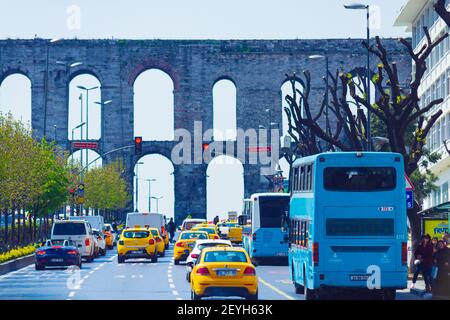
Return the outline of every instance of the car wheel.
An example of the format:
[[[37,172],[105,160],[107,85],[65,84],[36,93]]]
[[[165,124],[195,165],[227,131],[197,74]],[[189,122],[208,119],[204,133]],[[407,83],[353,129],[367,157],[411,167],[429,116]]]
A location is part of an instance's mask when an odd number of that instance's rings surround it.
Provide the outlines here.
[[[165,249],[160,255],[160,257],[164,257],[165,255]]]
[[[178,262],[180,261],[175,259],[174,261],[174,265],[179,265],[180,262]]]
[[[394,289],[385,289],[382,294],[382,299],[385,300],[395,300],[396,296],[396,290]]]
[[[191,294],[191,300],[201,300],[202,296],[201,295],[197,295],[192,289]]]
[[[154,254],[151,259],[152,264],[153,263],[156,263],[158,260],[158,255],[156,254]]]
[[[118,259],[118,263],[120,264],[124,262],[126,260],[121,256],[119,254]]]
[[[253,295],[250,294],[246,296],[246,300],[258,300],[258,291]]]
[[[190,282],[190,273],[187,272],[186,274],[186,278],[187,282]]]
[[[101,255],[104,256],[106,255],[106,247],[103,251],[102,249]]]
[[[36,264],[35,265],[35,270],[43,270],[46,268],[44,266],[40,266]]]

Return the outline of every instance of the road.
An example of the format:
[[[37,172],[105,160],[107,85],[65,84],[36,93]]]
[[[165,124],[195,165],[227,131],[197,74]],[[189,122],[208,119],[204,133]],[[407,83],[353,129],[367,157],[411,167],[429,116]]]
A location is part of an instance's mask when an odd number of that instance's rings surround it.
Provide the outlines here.
[[[81,270],[67,269],[49,269],[42,271],[34,271],[34,264],[0,277],[0,300],[19,300],[23,299],[32,300],[137,300],[190,300],[190,289],[189,284],[185,279],[185,266],[181,264],[176,266],[172,263],[172,250],[168,249],[165,257],[159,258],[157,263],[151,263],[145,260],[131,260],[119,265],[115,249],[108,251],[106,256],[97,258],[92,264],[84,262]],[[259,298],[263,300],[303,300],[303,295],[295,294],[289,276],[289,272],[287,266],[257,266],[257,273],[259,280]],[[397,299],[419,299],[405,290],[398,292]]]

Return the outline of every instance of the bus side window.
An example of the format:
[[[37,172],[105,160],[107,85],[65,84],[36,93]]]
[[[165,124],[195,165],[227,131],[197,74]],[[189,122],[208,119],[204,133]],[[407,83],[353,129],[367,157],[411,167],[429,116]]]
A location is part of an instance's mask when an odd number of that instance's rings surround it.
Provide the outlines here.
[[[293,168],[292,173],[293,177],[292,175],[292,185],[291,190],[295,192],[297,189],[297,182],[298,172],[298,168]]]
[[[300,168],[299,187],[299,191],[303,191],[304,189],[304,166],[301,166]]]
[[[313,189],[313,164],[311,164],[309,170],[310,168],[310,191],[314,190]]]
[[[308,180],[307,185],[307,191],[310,191],[311,189],[312,180],[311,169],[311,165],[308,165],[307,168],[307,182]]]
[[[308,248],[309,232],[309,221],[305,221],[305,239],[304,244],[305,248]]]

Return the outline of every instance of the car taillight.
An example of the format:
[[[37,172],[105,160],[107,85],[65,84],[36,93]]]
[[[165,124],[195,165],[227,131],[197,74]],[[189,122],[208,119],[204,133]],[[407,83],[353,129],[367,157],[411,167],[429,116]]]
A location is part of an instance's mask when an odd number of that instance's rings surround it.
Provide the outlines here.
[[[156,242],[160,242],[163,240],[159,237],[157,237],[156,240]]]
[[[85,239],[85,245],[88,246],[90,245],[90,241],[87,237],[87,239]]]
[[[196,273],[200,275],[208,275],[210,274],[208,268],[206,267],[202,267],[198,268]]]
[[[406,242],[402,242],[402,264],[405,265],[407,264],[407,244]]]
[[[154,239],[150,239],[149,242],[150,245],[154,245],[155,243]]]
[[[256,273],[255,274],[255,269],[251,267],[246,267],[246,269],[244,271],[244,275],[255,275]]]
[[[312,245],[313,259],[314,265],[317,266],[319,265],[319,243],[313,243]]]
[[[45,255],[46,253],[46,251],[44,250],[40,250],[35,253],[38,255]]]
[[[72,255],[76,255],[77,253],[77,251],[75,250],[71,250],[67,252],[68,254]]]
[[[256,240],[256,233],[253,233],[252,238],[254,240]]]
[[[218,235],[214,235],[214,239],[219,239],[219,236]]]
[[[198,254],[193,254],[195,253],[191,254],[191,258],[195,258],[194,259],[198,258]]]
[[[183,247],[184,246],[183,242],[177,242],[176,245],[178,247]]]

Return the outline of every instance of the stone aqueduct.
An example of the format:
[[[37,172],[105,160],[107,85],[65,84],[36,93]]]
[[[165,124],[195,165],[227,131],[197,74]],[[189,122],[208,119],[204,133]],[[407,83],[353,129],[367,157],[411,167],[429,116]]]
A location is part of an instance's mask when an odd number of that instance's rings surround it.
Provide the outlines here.
[[[321,78],[325,72],[324,62],[310,60],[308,56],[314,54],[328,54],[331,71],[339,69],[349,70],[366,64],[366,52],[359,40],[134,40],[66,40],[50,45],[47,40],[0,40],[0,83],[9,75],[20,72],[31,80],[32,108],[32,127],[37,138],[44,137],[44,123],[48,135],[53,129],[53,125],[57,124],[58,144],[69,150],[68,129],[68,85],[75,76],[86,73],[97,77],[101,84],[102,100],[111,99],[115,102],[102,111],[102,132],[99,154],[133,143],[133,85],[136,78],[144,71],[155,68],[165,72],[171,77],[174,85],[174,128],[186,128],[193,133],[194,121],[202,121],[204,131],[213,125],[213,103],[212,90],[214,83],[223,78],[232,80],[236,87],[236,117],[237,127],[242,129],[257,128],[260,124],[268,122],[266,107],[271,108],[272,120],[282,124],[281,89],[286,73],[296,72],[300,73],[307,68],[313,75],[311,98],[319,102],[323,93],[323,84]],[[195,217],[204,217],[206,213],[206,164],[174,164],[175,202],[175,214],[178,222],[188,213]],[[400,77],[406,82],[410,78],[411,64],[409,56],[397,40],[387,39],[383,41],[398,65]],[[244,191],[246,196],[254,192],[265,190],[267,182],[260,175],[260,165],[244,164]],[[143,155],[160,154],[170,159],[171,149],[179,141],[143,141]],[[139,160],[132,149],[105,156],[105,163],[121,156],[125,163],[128,180],[132,186],[134,165]],[[50,62],[58,60],[67,62],[82,61],[82,65],[68,71],[55,63],[47,63],[47,57]],[[48,90],[45,91],[48,75]],[[376,61],[372,61],[375,70]]]

